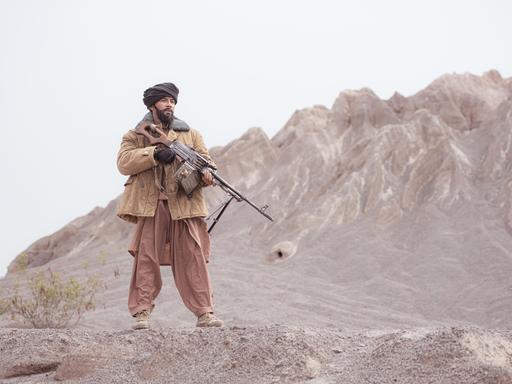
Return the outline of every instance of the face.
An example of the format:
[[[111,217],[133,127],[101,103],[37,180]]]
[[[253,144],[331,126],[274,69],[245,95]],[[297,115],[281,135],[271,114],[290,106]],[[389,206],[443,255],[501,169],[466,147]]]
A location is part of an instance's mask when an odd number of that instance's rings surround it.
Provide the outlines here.
[[[176,104],[172,97],[166,97],[159,100],[150,108],[153,113],[157,115],[158,118],[162,123],[167,124],[172,120],[173,115]]]

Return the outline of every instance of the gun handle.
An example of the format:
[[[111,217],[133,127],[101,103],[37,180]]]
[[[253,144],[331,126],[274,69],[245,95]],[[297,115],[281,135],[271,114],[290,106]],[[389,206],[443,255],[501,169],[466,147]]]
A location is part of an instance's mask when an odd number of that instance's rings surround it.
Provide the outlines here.
[[[137,134],[145,136],[149,141],[150,145],[163,144],[169,147],[172,141],[167,138],[166,134],[162,131],[155,125],[147,121],[143,121],[138,124],[134,131]]]

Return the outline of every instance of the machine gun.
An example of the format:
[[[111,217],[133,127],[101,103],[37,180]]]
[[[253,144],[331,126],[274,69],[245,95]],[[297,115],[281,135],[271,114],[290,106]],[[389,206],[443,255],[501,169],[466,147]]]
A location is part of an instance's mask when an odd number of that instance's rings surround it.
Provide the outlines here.
[[[181,160],[175,175],[179,183],[189,198],[200,183],[200,176],[206,169],[210,172],[216,185],[217,185],[227,193],[228,197],[214,213],[220,210],[217,216],[213,219],[213,223],[208,230],[210,233],[226,209],[233,199],[239,202],[244,201],[269,220],[273,221],[272,217],[265,212],[269,205],[259,207],[252,202],[233,187],[217,173],[217,168],[210,162],[193,149],[182,143],[176,140],[172,141],[168,139],[166,134],[155,125],[145,120],[136,127],[135,133],[142,135],[148,139],[151,145],[161,144],[172,149]]]

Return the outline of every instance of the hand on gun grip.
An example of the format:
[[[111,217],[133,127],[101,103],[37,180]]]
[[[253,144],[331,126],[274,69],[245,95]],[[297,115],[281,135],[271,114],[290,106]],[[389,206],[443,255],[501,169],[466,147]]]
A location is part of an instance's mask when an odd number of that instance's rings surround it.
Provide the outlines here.
[[[214,184],[214,180],[212,175],[210,171],[208,169],[204,169],[201,171],[202,175],[202,179],[203,183],[207,186],[210,186]]]
[[[157,147],[155,150],[154,154],[154,158],[159,162],[169,164],[173,162],[176,156],[176,154],[174,150],[168,147],[164,147],[164,148]]]

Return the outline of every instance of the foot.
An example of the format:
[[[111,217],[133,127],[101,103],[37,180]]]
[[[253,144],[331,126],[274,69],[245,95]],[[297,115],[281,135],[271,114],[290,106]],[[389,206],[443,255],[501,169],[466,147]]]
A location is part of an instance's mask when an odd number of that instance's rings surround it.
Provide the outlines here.
[[[198,327],[222,327],[223,325],[223,321],[217,318],[213,313],[209,312],[208,312],[204,314],[200,316],[199,315],[196,325]]]
[[[133,326],[133,329],[137,330],[142,329],[148,329],[150,328],[149,319],[150,315],[150,311],[148,310],[143,310],[134,315],[136,322]]]

